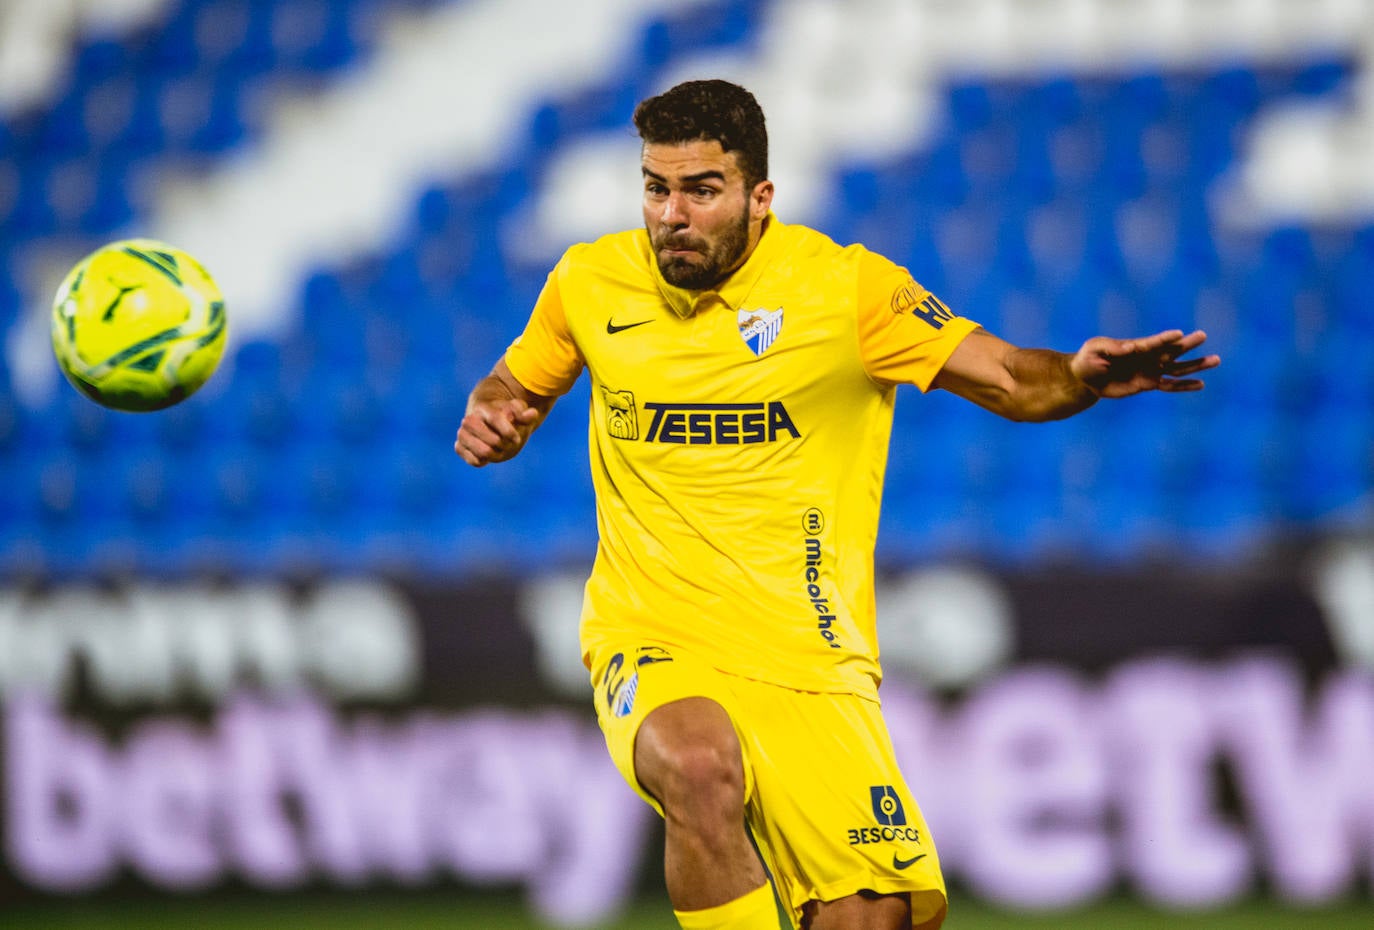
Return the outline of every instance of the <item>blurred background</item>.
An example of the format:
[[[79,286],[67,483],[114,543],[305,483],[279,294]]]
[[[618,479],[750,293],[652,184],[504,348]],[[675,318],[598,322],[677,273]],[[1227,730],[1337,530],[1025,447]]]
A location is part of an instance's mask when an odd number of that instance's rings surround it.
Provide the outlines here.
[[[1052,425],[1011,425],[949,396],[900,393],[878,557],[886,710],[904,766],[934,830],[955,898],[949,927],[1365,927],[1374,925],[1374,308],[1374,10],[1361,0],[81,0],[2,0],[0,25],[0,922],[8,926],[673,927],[662,891],[659,825],[606,761],[575,645],[580,587],[595,547],[582,380],[517,461],[480,471],[462,466],[450,448],[468,392],[520,330],[548,270],[567,244],[640,224],[634,103],[683,79],[721,75],[751,87],[768,113],[778,216],[887,253],[958,311],[1017,343],[1073,350],[1087,337],[1201,326],[1225,361],[1201,395],[1140,397]],[[48,341],[50,299],[67,267],[104,241],[133,235],[164,239],[201,258],[226,292],[232,340],[221,370],[195,398],[159,414],[114,414],[82,398],[58,374]]]

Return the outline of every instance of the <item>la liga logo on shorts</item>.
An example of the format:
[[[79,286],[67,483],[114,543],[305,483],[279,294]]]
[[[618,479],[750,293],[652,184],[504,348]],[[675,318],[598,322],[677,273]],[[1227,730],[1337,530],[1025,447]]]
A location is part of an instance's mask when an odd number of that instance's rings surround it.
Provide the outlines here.
[[[905,826],[907,822],[903,804],[891,785],[871,786],[870,791],[873,814],[879,824],[887,826]]]
[[[867,826],[847,829],[846,833],[848,844],[854,847],[887,844],[920,844],[921,838],[919,828],[909,826],[903,803],[892,785],[870,786],[870,796],[872,812],[878,826]],[[905,858],[894,856],[893,867],[901,871],[924,857],[923,853],[915,858]]]

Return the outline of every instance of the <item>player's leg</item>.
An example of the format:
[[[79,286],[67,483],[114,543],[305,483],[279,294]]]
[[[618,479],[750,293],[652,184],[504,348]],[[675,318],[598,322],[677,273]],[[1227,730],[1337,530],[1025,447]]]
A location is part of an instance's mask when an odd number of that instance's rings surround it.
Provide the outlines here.
[[[905,783],[877,701],[858,695],[797,692],[759,682],[743,681],[732,696],[748,724],[738,729],[754,785],[746,808],[753,837],[769,866],[770,876],[794,926],[803,930],[936,930],[945,920],[946,896],[937,853],[921,812]]]
[[[690,655],[659,644],[614,644],[593,654],[591,664],[597,714],[614,764],[628,783],[666,819],[665,870],[669,893],[680,924],[687,930],[776,930],[778,923],[774,895],[745,826],[745,801],[753,792],[752,765],[746,763],[732,717],[740,712],[730,684],[719,672]]]
[[[665,876],[670,899],[684,927],[777,928],[775,907],[764,869],[745,829],[746,784],[741,747],[729,715],[719,703],[704,697],[688,697],[656,708],[643,720],[634,746],[635,773],[642,787],[660,803],[665,819]]]
[[[905,893],[881,895],[869,892],[863,892],[831,901],[811,901],[804,908],[801,926],[805,930],[910,930],[912,923],[910,897]]]

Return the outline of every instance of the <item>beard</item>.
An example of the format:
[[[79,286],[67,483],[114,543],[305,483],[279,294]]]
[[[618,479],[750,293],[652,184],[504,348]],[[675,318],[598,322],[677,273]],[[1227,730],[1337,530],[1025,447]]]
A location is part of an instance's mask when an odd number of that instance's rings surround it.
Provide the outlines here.
[[[689,290],[703,290],[713,288],[732,272],[744,254],[748,244],[749,216],[747,211],[741,211],[738,222],[721,233],[714,245],[700,238],[676,235],[670,232],[650,232],[651,242],[656,254],[660,272],[670,285]],[[696,251],[696,256],[675,256],[665,259],[658,254],[664,249],[690,249]]]

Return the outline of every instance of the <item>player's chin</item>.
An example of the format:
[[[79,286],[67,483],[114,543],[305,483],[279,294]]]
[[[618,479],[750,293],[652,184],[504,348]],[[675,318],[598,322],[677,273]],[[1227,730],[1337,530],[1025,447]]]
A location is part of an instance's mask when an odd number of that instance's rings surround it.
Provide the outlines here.
[[[660,270],[665,281],[676,287],[697,290],[709,287],[717,281],[718,275],[702,261],[675,260],[660,264]]]
[[[701,256],[697,252],[670,250],[662,250],[659,254],[659,262],[660,268],[666,279],[670,276],[681,277],[694,275],[699,272],[702,265]]]

